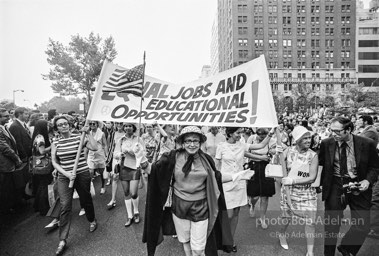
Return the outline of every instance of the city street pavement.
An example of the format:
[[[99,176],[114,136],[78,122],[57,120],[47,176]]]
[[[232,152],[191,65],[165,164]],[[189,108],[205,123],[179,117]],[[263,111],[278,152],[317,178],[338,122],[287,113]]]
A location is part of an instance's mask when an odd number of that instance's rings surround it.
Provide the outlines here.
[[[95,184],[97,194],[94,198],[94,202],[98,228],[94,233],[89,233],[89,224],[84,216],[78,217],[80,208],[78,199],[74,200],[72,223],[68,241],[68,246],[64,255],[70,256],[85,255],[113,255],[142,256],[146,255],[146,245],[142,243],[143,221],[145,201],[145,190],[140,188],[140,210],[142,218],[140,224],[133,224],[130,228],[125,228],[126,214],[121,185],[118,189],[116,208],[110,211],[106,210],[106,205],[109,201],[111,196],[111,186],[107,186],[107,192],[103,195],[99,195],[100,186],[98,177]],[[54,255],[59,241],[58,236],[58,229],[47,234],[43,228],[52,220],[32,211],[32,200],[29,200],[28,205],[23,213],[1,216],[0,225],[0,255],[26,256]],[[283,255],[285,256],[306,255],[306,243],[305,238],[298,238],[299,232],[304,230],[304,227],[293,226],[288,229],[290,236],[288,240],[289,250],[282,250],[276,237],[279,227],[274,223],[264,230],[256,225],[256,218],[249,218],[248,206],[241,208],[239,222],[236,234],[236,244],[239,252],[229,254],[219,251],[219,255],[245,255]],[[173,255],[184,255],[180,243],[174,238],[166,236],[164,242],[158,246],[156,255],[160,256]],[[365,256],[378,255],[379,247],[379,240],[367,238],[358,256]],[[270,200],[268,216],[274,220],[279,213],[279,194],[277,189],[277,194]],[[315,255],[322,255],[323,247],[323,238],[316,238]],[[322,225],[316,225],[317,235],[323,233]],[[323,204],[319,201],[320,214],[322,214]],[[346,224],[341,231],[346,231]]]

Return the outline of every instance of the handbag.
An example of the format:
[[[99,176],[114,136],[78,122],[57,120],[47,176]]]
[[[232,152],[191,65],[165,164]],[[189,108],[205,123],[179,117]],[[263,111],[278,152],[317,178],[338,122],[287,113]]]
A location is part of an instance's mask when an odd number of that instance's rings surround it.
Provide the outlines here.
[[[37,156],[33,155],[32,158],[32,171],[33,175],[43,175],[50,174],[53,170],[52,162],[48,154],[46,154],[44,155]]]
[[[265,177],[268,178],[283,178],[283,171],[282,167],[280,163],[280,158],[279,154],[275,154],[272,158],[269,164],[266,165],[265,170]]]

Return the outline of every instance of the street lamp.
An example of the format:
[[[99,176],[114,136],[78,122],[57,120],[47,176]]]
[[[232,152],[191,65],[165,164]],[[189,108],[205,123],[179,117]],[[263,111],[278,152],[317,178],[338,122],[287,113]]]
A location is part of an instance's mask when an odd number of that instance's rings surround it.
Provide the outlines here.
[[[22,92],[24,92],[24,90],[19,89],[17,90],[13,90],[13,103],[15,107],[15,93],[19,91]]]
[[[86,97],[84,97],[82,98],[83,102],[83,111],[85,117],[86,115]]]

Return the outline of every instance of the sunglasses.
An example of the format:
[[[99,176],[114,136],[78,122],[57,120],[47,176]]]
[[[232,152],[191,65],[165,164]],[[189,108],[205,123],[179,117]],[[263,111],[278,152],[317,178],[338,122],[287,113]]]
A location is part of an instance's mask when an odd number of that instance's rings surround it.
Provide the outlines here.
[[[96,125],[96,123],[89,123],[89,125]]]

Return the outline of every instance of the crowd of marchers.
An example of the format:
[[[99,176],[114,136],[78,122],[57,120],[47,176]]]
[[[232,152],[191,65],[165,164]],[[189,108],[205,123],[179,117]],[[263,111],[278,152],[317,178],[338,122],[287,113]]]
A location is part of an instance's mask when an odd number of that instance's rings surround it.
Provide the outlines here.
[[[165,235],[176,237],[183,247],[185,255],[217,255],[218,250],[236,254],[238,243],[235,238],[241,207],[248,205],[250,217],[255,218],[262,229],[266,230],[271,223],[266,216],[269,201],[276,193],[280,193],[280,204],[275,206],[280,213],[277,240],[283,250],[288,250],[291,245],[287,243],[288,233],[293,223],[303,223],[307,255],[314,255],[318,194],[321,194],[324,204],[323,218],[334,221],[324,222],[324,255],[335,255],[336,249],[343,255],[356,255],[368,235],[379,238],[379,170],[377,117],[369,115],[329,115],[327,109],[319,108],[313,112],[297,113],[284,112],[278,116],[278,128],[253,127],[235,127],[178,125],[152,123],[144,124],[88,120],[74,113],[59,114],[54,110],[50,110],[47,117],[40,113],[31,113],[25,108],[0,109],[0,210],[2,215],[25,210],[26,201],[30,200],[35,211],[48,218],[45,230],[59,228],[59,242],[55,254],[60,255],[65,252],[71,223],[73,198],[79,198],[81,209],[79,216],[85,215],[89,223],[89,232],[94,232],[98,225],[93,204],[94,192],[109,197],[109,203],[105,206],[111,213],[114,208],[123,205],[125,210],[125,227],[142,223],[144,227],[143,242],[147,243],[147,254],[152,256]],[[337,240],[341,224],[345,219],[343,213],[348,205],[351,213],[350,228],[337,246]],[[146,192],[145,216],[140,216],[139,192]],[[124,202],[116,202],[116,194],[121,183]],[[93,179],[100,179],[100,187],[94,187]]]

